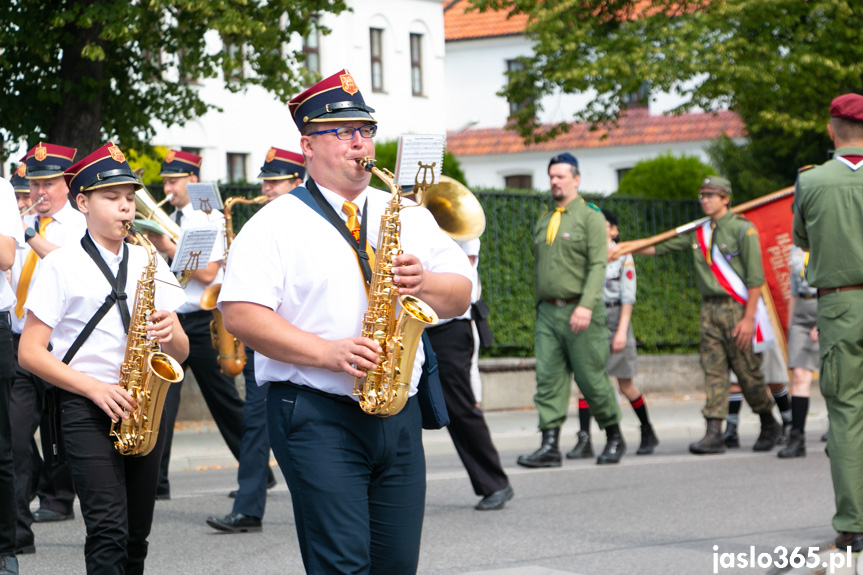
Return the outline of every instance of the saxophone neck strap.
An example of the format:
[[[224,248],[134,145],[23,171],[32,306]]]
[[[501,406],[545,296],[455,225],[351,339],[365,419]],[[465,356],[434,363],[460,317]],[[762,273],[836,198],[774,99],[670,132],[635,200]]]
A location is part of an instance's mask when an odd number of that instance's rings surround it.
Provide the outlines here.
[[[357,241],[330,203],[325,199],[314,181],[310,177],[306,182],[306,187],[300,186],[289,192],[302,201],[309,207],[331,223],[355,252],[367,287],[370,282],[372,274],[368,254],[365,249],[367,242],[367,197],[363,206],[359,240]]]
[[[93,331],[96,326],[115,304],[119,307],[124,333],[128,333],[130,322],[130,314],[127,302],[127,294],[123,291],[117,291],[125,288],[127,278],[128,256],[128,246],[123,243],[123,255],[116,279],[111,272],[95,245],[88,232],[81,240],[81,244],[84,250],[91,258],[108,281],[112,289],[101,306],[85,326],[62,359],[65,364],[69,363]]]

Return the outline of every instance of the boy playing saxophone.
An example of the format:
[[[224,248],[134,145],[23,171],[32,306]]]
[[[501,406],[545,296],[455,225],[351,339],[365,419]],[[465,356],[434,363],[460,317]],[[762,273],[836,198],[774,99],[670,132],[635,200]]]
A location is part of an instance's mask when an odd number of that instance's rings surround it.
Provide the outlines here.
[[[51,252],[44,260],[44,279],[31,291],[27,301],[28,315],[19,347],[20,364],[59,388],[61,441],[73,475],[87,529],[85,560],[88,574],[117,573],[142,574],[155,503],[155,489],[163,443],[164,431],[148,456],[122,456],[115,448],[111,434],[112,424],[128,419],[140,406],[119,382],[121,366],[129,357],[127,333],[143,331],[162,346],[162,351],[182,362],[188,353],[188,340],[174,311],[186,299],[163,260],[142,247],[123,242],[135,214],[134,195],[141,185],[119,148],[110,142],[65,172],[67,182],[79,209],[86,216],[88,232],[81,240]],[[129,297],[135,302],[147,286],[155,309],[129,309]],[[141,346],[143,353],[150,354],[147,346]]]

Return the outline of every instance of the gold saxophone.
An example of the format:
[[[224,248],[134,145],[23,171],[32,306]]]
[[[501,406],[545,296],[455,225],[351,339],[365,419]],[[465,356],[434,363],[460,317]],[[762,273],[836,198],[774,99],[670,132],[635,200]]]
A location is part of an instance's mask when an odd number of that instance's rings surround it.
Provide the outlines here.
[[[135,238],[136,242],[147,250],[149,260],[137,285],[134,307],[131,315],[124,359],[120,369],[119,385],[128,392],[136,403],[136,407],[128,419],[121,419],[112,425],[110,435],[116,439],[114,445],[116,450],[124,455],[144,456],[151,452],[156,444],[166,394],[170,385],[183,379],[183,369],[175,359],[161,351],[158,341],[149,339],[146,330],[150,314],[154,311],[156,256],[156,251],[152,244],[130,224],[127,224],[127,234]]]
[[[222,284],[215,284],[205,289],[201,297],[200,305],[202,309],[212,311],[214,318],[210,324],[210,329],[212,345],[218,352],[218,362],[222,371],[231,378],[236,377],[243,369],[247,360],[244,345],[234,336],[226,330],[221,312],[216,307]],[[227,263],[228,252],[234,237],[232,222],[231,209],[235,203],[248,204],[263,204],[267,202],[267,197],[262,195],[251,199],[247,199],[241,196],[233,196],[226,199],[224,205],[225,224],[226,228],[225,239],[226,244],[224,262]]]
[[[376,368],[368,371],[365,378],[356,378],[353,395],[359,397],[359,404],[365,413],[386,417],[398,414],[406,404],[409,394],[413,363],[423,329],[438,322],[437,314],[428,304],[413,296],[399,296],[398,289],[393,282],[393,258],[403,253],[400,244],[400,229],[401,187],[394,183],[392,172],[378,169],[370,157],[357,161],[365,169],[380,178],[390,189],[392,196],[382,217],[368,295],[369,305],[363,319],[362,336],[375,340],[382,348]],[[396,312],[399,302],[402,308],[397,318]]]

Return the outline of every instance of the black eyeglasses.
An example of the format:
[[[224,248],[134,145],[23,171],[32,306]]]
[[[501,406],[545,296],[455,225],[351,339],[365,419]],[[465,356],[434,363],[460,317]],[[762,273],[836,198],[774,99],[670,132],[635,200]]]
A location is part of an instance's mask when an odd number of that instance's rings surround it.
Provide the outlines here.
[[[308,134],[309,136],[314,135],[319,135],[329,133],[335,133],[339,140],[352,140],[357,130],[363,138],[371,138],[375,137],[377,129],[377,125],[365,125],[358,128],[343,126],[338,128],[314,132]]]

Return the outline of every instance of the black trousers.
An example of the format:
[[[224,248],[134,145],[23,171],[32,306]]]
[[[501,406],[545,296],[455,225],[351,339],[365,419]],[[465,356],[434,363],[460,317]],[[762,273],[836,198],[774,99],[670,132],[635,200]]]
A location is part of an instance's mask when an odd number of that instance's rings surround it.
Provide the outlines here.
[[[10,404],[11,389],[15,364],[11,328],[10,330],[9,312],[0,312],[0,509],[4,510],[0,514],[0,557],[14,554],[16,547],[16,523],[15,502],[15,484],[12,443]]]
[[[105,413],[87,398],[67,392],[61,392],[61,426],[67,461],[74,479],[87,532],[85,547],[85,561],[88,575],[136,575],[143,574],[154,510],[156,485],[162,451],[165,441],[166,422],[163,416],[156,445],[151,453],[143,457],[120,455],[113,446],[114,440],[110,437],[111,421]]]
[[[34,452],[35,445],[33,437],[43,418],[45,393],[51,385],[23,369],[18,362],[18,346],[19,336],[13,335],[15,371],[11,392],[11,415],[13,460],[15,476],[15,500],[17,520],[17,548],[34,545],[34,535],[32,529],[33,516],[30,510],[31,495],[38,484],[48,498],[44,499],[53,511],[65,514],[72,513],[75,493],[72,477],[68,465],[44,461],[39,476],[33,473],[40,468],[33,464],[36,459]],[[50,448],[47,427],[43,427],[41,432],[43,453],[50,453]]]
[[[419,403],[412,397],[398,414],[384,418],[364,413],[355,402],[346,396],[335,397],[314,392],[304,387],[272,381],[268,392],[266,408],[270,443],[290,490],[298,539],[306,572],[315,575],[407,575],[416,574],[425,504],[426,474]]]
[[[444,397],[450,418],[448,429],[456,449],[468,473],[476,495],[486,496],[507,486],[508,478],[501,465],[499,455],[493,443],[482,411],[477,405],[470,383],[470,366],[475,343],[469,320],[457,319],[438,326],[426,328],[437,358]]]
[[[240,457],[245,403],[240,397],[234,381],[221,372],[218,362],[218,351],[212,347],[209,325],[214,316],[208,311],[199,311],[186,314],[178,314],[182,326],[189,339],[189,355],[183,367],[189,366],[200,387],[204,399],[219,430],[232,454],[239,461]],[[163,454],[158,489],[158,494],[170,494],[168,474],[174,425],[176,421],[180,400],[181,384],[173,384],[166,397],[166,417],[168,426],[165,448]],[[273,477],[271,469],[268,471],[268,482]]]
[[[238,472],[238,488],[232,512],[252,517],[263,518],[266,504],[268,482],[271,471],[269,465],[270,448],[266,416],[266,399],[269,388],[268,381],[259,387],[256,382],[254,366],[254,350],[246,347],[247,361],[243,371],[246,384],[246,400],[242,441]]]

